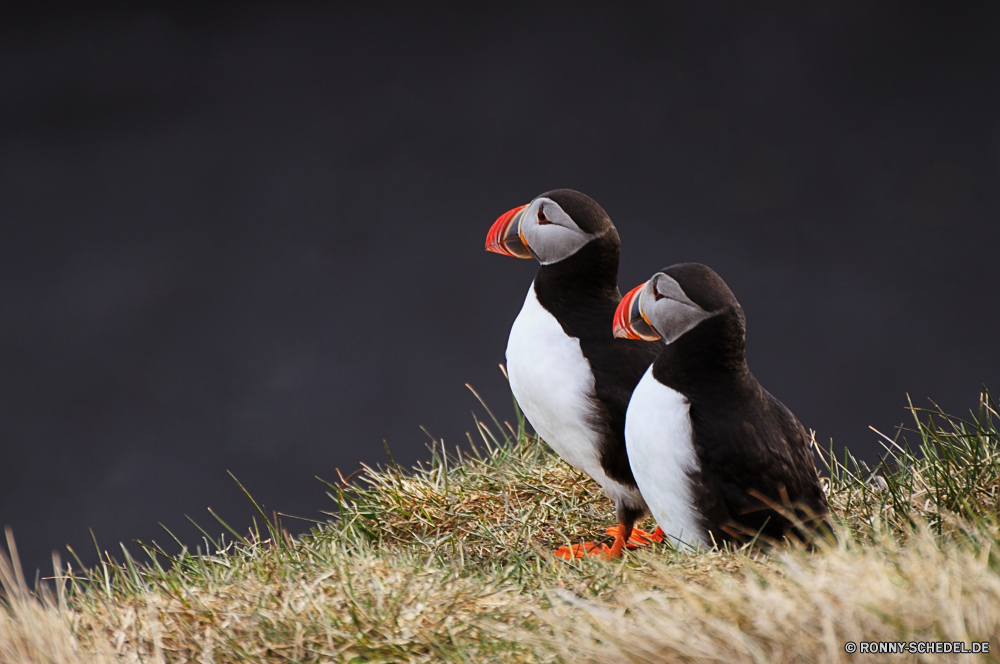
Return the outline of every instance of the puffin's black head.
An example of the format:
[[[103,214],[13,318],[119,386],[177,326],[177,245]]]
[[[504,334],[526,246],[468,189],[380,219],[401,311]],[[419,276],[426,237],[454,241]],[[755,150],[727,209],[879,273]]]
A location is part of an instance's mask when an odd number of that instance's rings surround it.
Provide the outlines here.
[[[742,310],[733,293],[721,278],[707,266],[695,263],[682,263],[664,269],[625,295],[617,308],[614,319],[614,336],[624,338],[649,340],[662,339],[667,345],[675,341],[703,321],[723,313],[733,312],[742,320]]]
[[[542,194],[528,204],[509,211],[498,218],[489,231],[486,241],[486,250],[519,258],[535,258],[543,265],[553,264],[572,256],[589,243],[598,239],[618,245],[619,240],[617,231],[606,213],[597,202],[580,192],[569,189],[557,189]]]

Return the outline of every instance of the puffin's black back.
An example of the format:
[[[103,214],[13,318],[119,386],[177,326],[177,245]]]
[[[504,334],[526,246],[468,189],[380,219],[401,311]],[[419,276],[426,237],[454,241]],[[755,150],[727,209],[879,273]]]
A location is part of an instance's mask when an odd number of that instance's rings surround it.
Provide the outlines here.
[[[692,478],[697,506],[716,540],[747,540],[760,530],[766,537],[779,538],[789,533],[792,524],[781,511],[794,511],[798,520],[807,523],[828,513],[827,502],[819,481],[807,432],[794,415],[756,381],[745,363],[745,321],[743,311],[727,287],[722,294],[716,285],[668,269],[663,271],[678,280],[687,295],[707,311],[719,311],[666,347],[654,364],[653,375],[659,382],[683,394],[688,399],[695,451],[700,463],[700,472]]]

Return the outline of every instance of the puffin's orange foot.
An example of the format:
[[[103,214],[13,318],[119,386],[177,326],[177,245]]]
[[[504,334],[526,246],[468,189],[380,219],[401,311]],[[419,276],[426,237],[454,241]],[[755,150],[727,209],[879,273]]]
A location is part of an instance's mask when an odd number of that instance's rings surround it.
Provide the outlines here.
[[[638,536],[650,542],[663,543],[665,533],[658,525],[652,534],[637,528],[633,528],[632,538]]]
[[[570,546],[564,546],[560,547],[554,551],[554,556],[567,560],[572,560],[578,558],[582,558],[588,555],[600,555],[602,547],[605,548],[608,546],[594,542],[586,542],[581,544],[574,544]]]
[[[592,542],[561,547],[554,552],[556,556],[568,560],[590,556],[601,557],[609,560],[621,557],[624,549],[628,546],[632,548],[649,545],[649,539],[655,536],[638,530],[641,535],[636,535],[636,529],[631,528],[630,539],[627,544],[623,538],[623,524],[609,528],[605,532],[614,536],[614,543],[610,547],[605,544],[598,545]]]
[[[649,533],[638,528],[633,527],[632,532],[626,545],[627,548],[632,549],[640,548],[648,546],[651,542],[662,543],[663,539],[663,531],[658,527],[653,533]],[[618,537],[620,526],[614,526],[606,529],[606,533],[613,536]]]

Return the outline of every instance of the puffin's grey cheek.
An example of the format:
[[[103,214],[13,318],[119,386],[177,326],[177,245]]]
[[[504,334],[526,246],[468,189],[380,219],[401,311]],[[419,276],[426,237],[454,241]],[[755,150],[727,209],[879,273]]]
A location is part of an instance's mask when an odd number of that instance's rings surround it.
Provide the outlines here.
[[[702,321],[714,315],[705,311],[695,304],[689,304],[666,298],[662,298],[653,304],[651,321],[665,343],[669,344],[675,341],[692,329]]]
[[[577,230],[571,230],[555,224],[548,224],[540,225],[532,219],[526,218],[522,226],[522,232],[529,247],[541,263],[545,265],[555,263],[570,257],[590,241],[590,237]]]

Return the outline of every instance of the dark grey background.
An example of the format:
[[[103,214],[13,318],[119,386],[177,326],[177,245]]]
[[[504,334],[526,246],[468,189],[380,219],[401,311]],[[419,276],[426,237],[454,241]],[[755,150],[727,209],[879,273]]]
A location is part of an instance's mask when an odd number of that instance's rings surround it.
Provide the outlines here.
[[[962,413],[975,404],[981,385],[1000,385],[996,300],[1000,146],[997,16],[993,5],[868,1],[802,3],[506,3],[492,15],[464,6],[221,6],[209,12],[156,8],[74,14],[72,10],[4,18],[0,40],[0,523],[12,525],[29,567],[45,566],[50,551],[68,542],[92,563],[89,527],[108,550],[131,538],[166,540],[160,521],[193,544],[198,540],[184,513],[210,526],[209,505],[242,529],[251,511],[224,470],[231,469],[267,508],[314,517],[332,505],[314,478],[384,460],[383,438],[405,464],[427,456],[421,424],[451,445],[463,441],[475,403],[462,384],[472,382],[502,417],[512,417],[509,393],[499,370],[507,335],[535,266],[483,252],[485,234],[496,216],[552,187],[574,187],[596,197],[617,223],[623,242],[622,290],[675,261],[705,261],[727,279],[747,312],[749,360],[760,380],[825,440],[873,458],[878,448],[869,424],[889,432],[905,419],[906,393]]]

